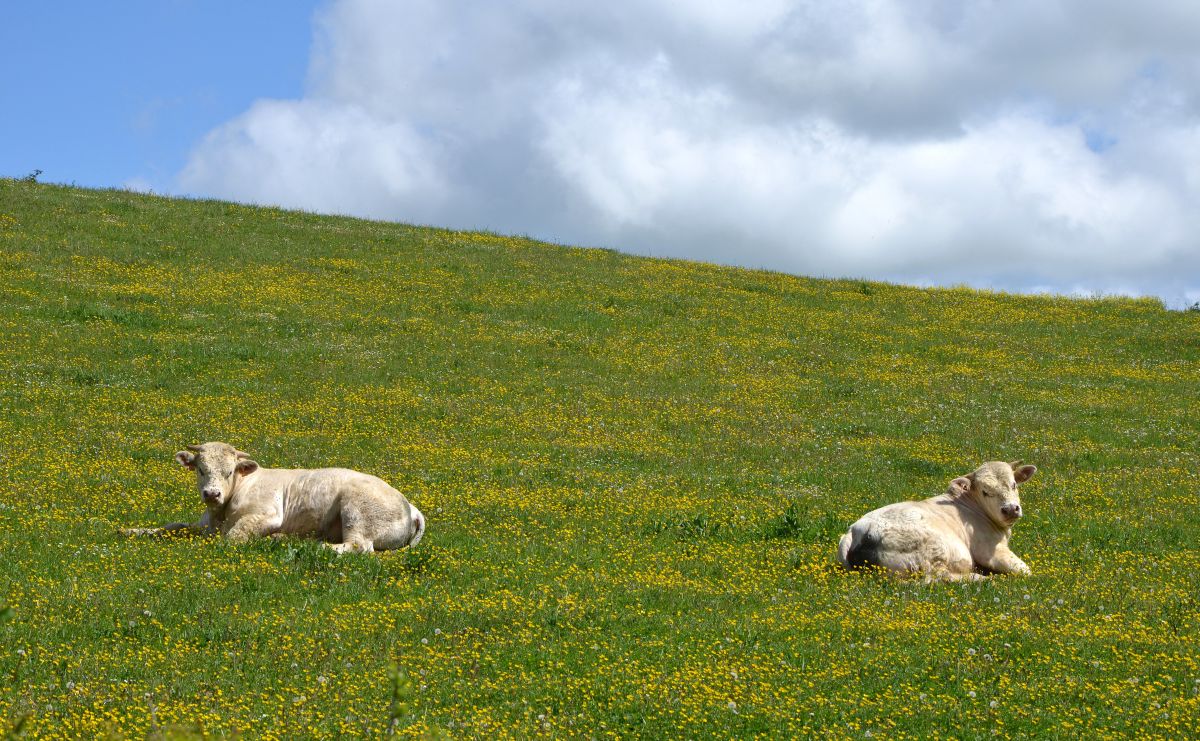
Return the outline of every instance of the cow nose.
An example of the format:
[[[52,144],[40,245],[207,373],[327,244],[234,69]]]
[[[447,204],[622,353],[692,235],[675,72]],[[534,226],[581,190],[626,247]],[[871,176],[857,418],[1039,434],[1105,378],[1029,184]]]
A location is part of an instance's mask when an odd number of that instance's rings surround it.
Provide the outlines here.
[[[1019,517],[1021,514],[1021,506],[1018,504],[1006,504],[1001,507],[1001,512],[1008,517]]]
[[[216,501],[220,496],[220,492],[215,490],[205,490],[202,492],[202,496],[205,500],[212,501]]]

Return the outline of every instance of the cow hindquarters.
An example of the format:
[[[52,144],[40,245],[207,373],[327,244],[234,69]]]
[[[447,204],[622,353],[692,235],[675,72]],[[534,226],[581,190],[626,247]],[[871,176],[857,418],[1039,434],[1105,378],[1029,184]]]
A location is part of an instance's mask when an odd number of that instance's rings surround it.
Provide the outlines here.
[[[423,515],[416,507],[409,504],[407,515],[395,518],[382,536],[376,539],[375,544],[378,549],[395,549],[416,546],[423,536],[425,529],[425,519]]]
[[[974,564],[969,550],[966,545],[948,538],[917,518],[909,518],[898,522],[893,519],[865,517],[854,524],[839,544],[839,557],[846,566],[853,568],[876,566],[901,574],[924,574],[927,579],[952,579],[970,578]]]
[[[876,526],[870,519],[864,518],[853,524],[850,529],[839,541],[839,561],[848,568],[859,568],[867,566],[889,566],[881,559],[886,554],[882,553],[883,539]]]

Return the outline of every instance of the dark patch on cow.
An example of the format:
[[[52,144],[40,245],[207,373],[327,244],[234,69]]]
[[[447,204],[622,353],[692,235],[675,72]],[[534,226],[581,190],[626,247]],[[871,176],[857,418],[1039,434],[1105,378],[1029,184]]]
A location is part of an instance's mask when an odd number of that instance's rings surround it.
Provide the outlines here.
[[[847,565],[851,568],[860,568],[868,566],[880,565],[878,556],[882,546],[882,539],[875,533],[868,531],[852,545],[846,557]]]

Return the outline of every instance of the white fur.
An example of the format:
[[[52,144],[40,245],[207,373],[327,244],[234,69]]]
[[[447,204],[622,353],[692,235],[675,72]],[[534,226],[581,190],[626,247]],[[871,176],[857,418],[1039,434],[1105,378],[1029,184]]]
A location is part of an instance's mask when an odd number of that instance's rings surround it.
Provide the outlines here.
[[[983,464],[971,474],[952,480],[946,493],[924,500],[891,504],[868,513],[858,520],[839,541],[838,560],[845,566],[875,565],[900,573],[921,573],[928,579],[971,580],[983,578],[981,572],[1028,575],[1029,567],[1007,547],[1012,526],[1021,515],[1017,485],[1036,473],[1036,467],[995,461]]]
[[[270,469],[259,466],[249,456],[222,442],[209,442],[175,454],[180,464],[197,472],[197,485],[207,509],[196,523],[175,523],[158,528],[128,529],[127,534],[152,535],[183,529],[206,534],[219,533],[230,540],[241,541],[253,537],[291,535],[318,537],[337,552],[387,550],[416,544],[425,533],[425,518],[401,493],[376,476],[342,468],[300,469]]]

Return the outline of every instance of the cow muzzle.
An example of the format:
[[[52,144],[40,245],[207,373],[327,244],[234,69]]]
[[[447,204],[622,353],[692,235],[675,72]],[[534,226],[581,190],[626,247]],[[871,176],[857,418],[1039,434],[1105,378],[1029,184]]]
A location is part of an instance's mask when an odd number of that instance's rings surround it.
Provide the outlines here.
[[[221,502],[222,492],[219,490],[206,489],[201,492],[203,501],[208,504],[215,504]]]
[[[1000,511],[1003,516],[1009,520],[1014,521],[1022,517],[1022,510],[1020,504],[1014,504],[1005,504],[1000,507]]]

